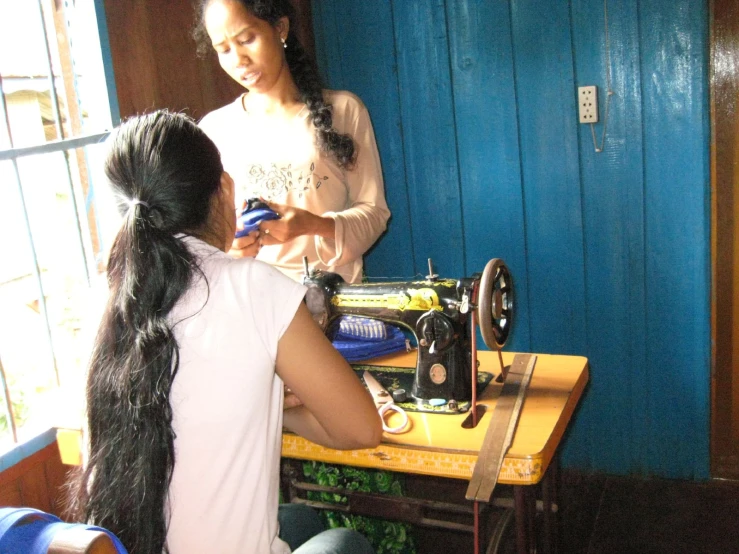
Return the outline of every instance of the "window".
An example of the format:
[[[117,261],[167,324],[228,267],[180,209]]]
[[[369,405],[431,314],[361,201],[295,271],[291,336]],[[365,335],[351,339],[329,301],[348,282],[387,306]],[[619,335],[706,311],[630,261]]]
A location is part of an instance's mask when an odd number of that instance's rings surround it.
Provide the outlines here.
[[[117,226],[117,216],[101,175],[102,142],[118,115],[111,116],[111,101],[115,101],[106,83],[97,13],[103,2],[90,0],[0,0],[0,453],[58,423],[61,412],[75,405],[80,406],[85,363],[94,330],[90,330],[91,315],[98,304],[94,298],[95,283],[100,280],[103,257]],[[66,390],[77,392],[77,399],[59,392]]]

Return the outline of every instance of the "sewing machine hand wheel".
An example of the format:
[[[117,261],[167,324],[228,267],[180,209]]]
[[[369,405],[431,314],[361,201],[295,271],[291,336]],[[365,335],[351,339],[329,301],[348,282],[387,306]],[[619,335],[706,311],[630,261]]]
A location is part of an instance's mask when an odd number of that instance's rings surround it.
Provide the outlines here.
[[[477,301],[478,319],[483,339],[486,345],[493,350],[502,348],[506,343],[512,323],[513,309],[513,285],[509,270],[501,259],[494,258],[487,263],[481,277]]]

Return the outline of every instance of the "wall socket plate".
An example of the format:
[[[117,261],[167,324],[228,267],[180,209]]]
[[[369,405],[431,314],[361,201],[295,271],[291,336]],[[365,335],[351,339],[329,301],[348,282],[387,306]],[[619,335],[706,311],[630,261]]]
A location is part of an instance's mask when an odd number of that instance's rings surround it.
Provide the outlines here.
[[[582,86],[578,88],[578,97],[579,119],[579,123],[598,123],[598,117],[597,86]]]

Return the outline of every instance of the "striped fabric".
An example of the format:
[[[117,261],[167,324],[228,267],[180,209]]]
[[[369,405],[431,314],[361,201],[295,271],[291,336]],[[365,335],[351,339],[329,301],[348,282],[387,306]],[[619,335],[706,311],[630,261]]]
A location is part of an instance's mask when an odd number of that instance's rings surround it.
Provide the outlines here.
[[[383,322],[379,320],[356,316],[341,316],[339,323],[339,329],[334,339],[341,340],[349,340],[358,339],[368,341],[382,341],[388,338],[387,325]]]

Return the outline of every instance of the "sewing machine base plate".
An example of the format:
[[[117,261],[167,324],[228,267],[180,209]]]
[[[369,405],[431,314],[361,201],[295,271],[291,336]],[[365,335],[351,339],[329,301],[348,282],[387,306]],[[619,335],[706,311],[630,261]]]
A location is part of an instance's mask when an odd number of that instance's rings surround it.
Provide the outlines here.
[[[446,414],[455,414],[466,413],[471,407],[471,401],[457,402],[456,409],[451,409],[448,402],[441,405],[433,405],[426,401],[410,397],[410,392],[412,388],[415,375],[415,368],[393,367],[361,364],[350,364],[360,378],[364,371],[369,371],[391,395],[396,389],[404,389],[409,395],[408,401],[395,403],[408,412],[428,412]],[[478,397],[493,378],[493,374],[485,372],[478,372],[477,393]]]

